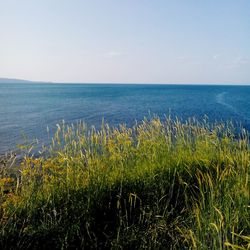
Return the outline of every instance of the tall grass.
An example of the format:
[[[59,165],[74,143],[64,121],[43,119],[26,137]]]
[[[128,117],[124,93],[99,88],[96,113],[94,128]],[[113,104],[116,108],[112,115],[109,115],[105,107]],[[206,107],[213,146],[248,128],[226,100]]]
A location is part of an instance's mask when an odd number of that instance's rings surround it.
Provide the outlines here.
[[[163,121],[155,117],[129,128],[124,125],[112,128],[107,124],[102,124],[101,129],[97,130],[93,127],[89,129],[81,122],[73,126],[59,125],[51,144],[39,157],[31,156],[29,151],[18,168],[5,166],[1,168],[0,191],[0,245],[2,249],[32,249],[36,248],[61,249],[250,249],[249,190],[249,177],[250,155],[248,135],[244,129],[237,129],[230,123],[209,123],[206,118],[201,123],[194,119],[183,122],[168,117]]]

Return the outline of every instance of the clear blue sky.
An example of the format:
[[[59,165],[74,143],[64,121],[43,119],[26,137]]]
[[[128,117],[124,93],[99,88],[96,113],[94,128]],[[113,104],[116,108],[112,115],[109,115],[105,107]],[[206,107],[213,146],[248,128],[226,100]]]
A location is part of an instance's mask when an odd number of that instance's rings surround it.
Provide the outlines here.
[[[250,0],[244,0],[101,0],[0,0],[0,77],[4,77],[61,82],[102,82],[169,83],[250,83]]]

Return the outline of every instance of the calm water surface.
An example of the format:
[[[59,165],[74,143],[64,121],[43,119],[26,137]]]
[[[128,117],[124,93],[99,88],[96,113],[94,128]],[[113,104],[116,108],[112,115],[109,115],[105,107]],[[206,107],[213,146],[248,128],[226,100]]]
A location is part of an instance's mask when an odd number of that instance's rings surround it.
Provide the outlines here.
[[[0,153],[3,153],[10,149],[14,149],[17,144],[21,144],[24,140],[24,136],[28,136],[30,139],[37,138],[43,143],[48,143],[47,126],[53,131],[56,124],[64,120],[68,123],[84,120],[89,125],[100,125],[103,118],[112,125],[121,123],[133,124],[135,120],[140,120],[144,117],[154,113],[162,117],[166,114],[170,114],[185,119],[189,117],[193,117],[202,118],[206,113],[211,121],[216,120],[227,120],[231,119],[242,123],[247,129],[250,129],[250,86],[224,86],[180,85],[139,85],[81,84],[0,84]]]

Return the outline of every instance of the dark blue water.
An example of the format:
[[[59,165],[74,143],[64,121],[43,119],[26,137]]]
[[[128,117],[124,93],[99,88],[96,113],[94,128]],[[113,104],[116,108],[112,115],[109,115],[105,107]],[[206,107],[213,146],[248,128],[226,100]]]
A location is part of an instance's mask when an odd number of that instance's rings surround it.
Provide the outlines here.
[[[68,123],[76,122],[78,120],[83,120],[90,125],[100,125],[103,118],[112,125],[121,123],[133,124],[135,120],[141,120],[145,116],[149,116],[149,112],[161,116],[171,113],[172,116],[177,116],[184,119],[191,117],[202,118],[206,113],[211,121],[216,120],[231,120],[241,122],[245,127],[250,128],[250,86],[222,86],[180,85],[118,85],[84,84],[80,85],[74,84],[0,84],[0,153],[3,153],[24,142],[24,134],[30,138],[38,138],[41,142],[46,143],[48,139],[47,130],[47,125],[53,130],[56,124],[64,120]]]

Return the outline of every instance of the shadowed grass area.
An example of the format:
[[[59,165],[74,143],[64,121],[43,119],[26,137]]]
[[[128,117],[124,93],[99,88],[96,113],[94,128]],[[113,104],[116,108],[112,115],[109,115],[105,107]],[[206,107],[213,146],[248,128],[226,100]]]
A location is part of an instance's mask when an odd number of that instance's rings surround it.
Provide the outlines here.
[[[59,249],[250,249],[249,190],[249,175],[250,155],[248,135],[244,129],[236,130],[231,123],[210,124],[206,119],[201,122],[191,119],[185,122],[169,118],[163,121],[156,117],[129,128],[124,125],[111,129],[107,124],[103,124],[100,130],[89,129],[81,122],[74,126],[59,125],[50,147],[45,149],[46,153],[37,157],[27,154],[18,169],[6,166],[1,168],[0,188],[1,192],[0,205],[0,245],[2,249],[32,249],[36,248]]]

